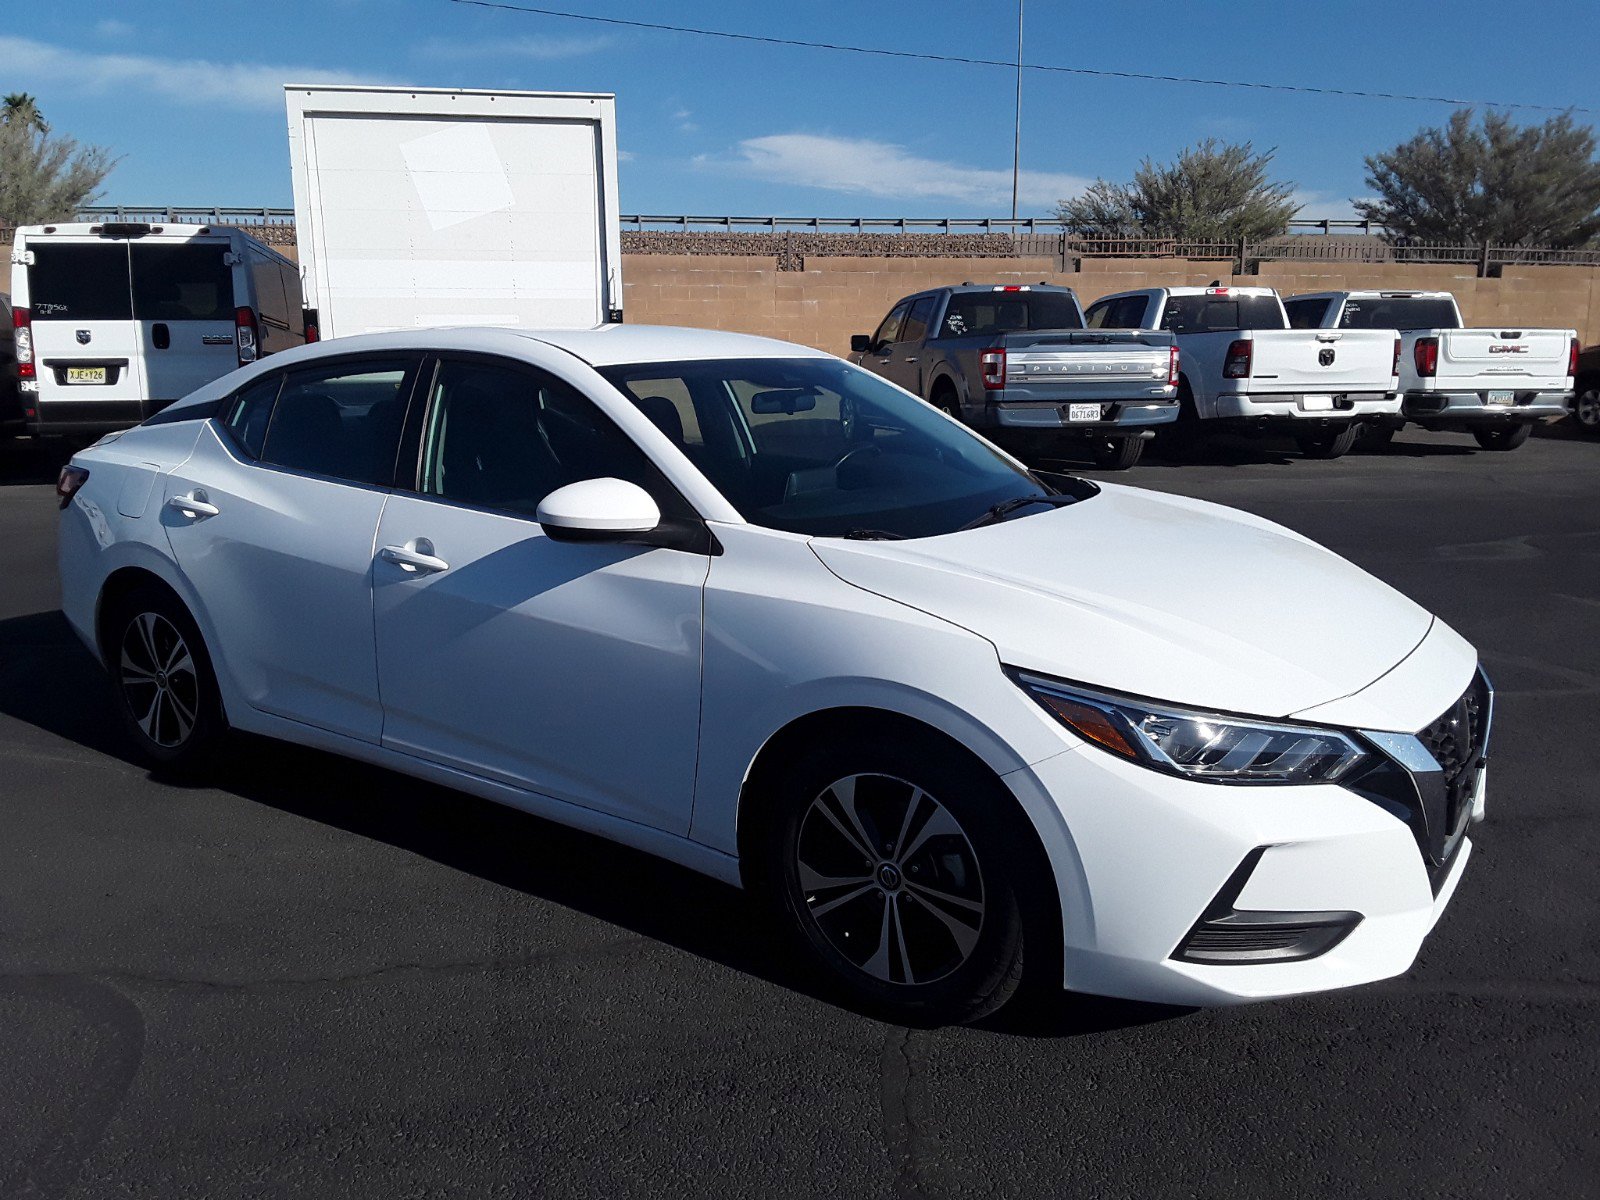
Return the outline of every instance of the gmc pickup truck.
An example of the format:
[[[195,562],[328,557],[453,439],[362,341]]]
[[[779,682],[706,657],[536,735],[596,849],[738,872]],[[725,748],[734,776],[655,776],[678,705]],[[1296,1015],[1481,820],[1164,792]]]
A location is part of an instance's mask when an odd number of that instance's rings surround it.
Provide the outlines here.
[[[917,292],[898,301],[873,334],[853,336],[851,359],[975,428],[1087,440],[1097,465],[1122,470],[1137,462],[1154,427],[1177,419],[1178,350],[1168,333],[1087,330],[1080,306],[1072,290],[1049,285],[964,285]]]
[[[1408,420],[1430,430],[1470,432],[1483,449],[1505,451],[1522,445],[1536,422],[1555,420],[1567,414],[1577,368],[1578,343],[1575,329],[1466,328],[1453,294],[1440,291],[1339,291],[1294,296],[1284,303],[1295,328],[1340,330],[1399,329],[1403,338],[1399,377],[1403,403],[1398,416],[1376,424],[1369,434],[1370,442],[1386,443]]]
[[[1170,331],[1181,352],[1179,429],[1188,435],[1228,426],[1290,434],[1307,457],[1335,458],[1347,453],[1369,421],[1396,416],[1401,405],[1395,382],[1400,342],[1397,330],[1292,330],[1277,292],[1269,288],[1212,286],[1140,289],[1103,297],[1089,307],[1086,321],[1091,330],[1133,329]]]

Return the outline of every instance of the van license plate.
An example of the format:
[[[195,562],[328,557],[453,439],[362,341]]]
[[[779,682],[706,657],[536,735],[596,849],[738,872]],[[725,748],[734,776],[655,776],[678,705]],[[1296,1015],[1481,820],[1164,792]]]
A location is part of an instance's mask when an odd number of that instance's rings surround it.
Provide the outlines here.
[[[1100,403],[1078,403],[1067,405],[1067,415],[1069,422],[1083,422],[1100,420],[1102,411]]]
[[[1515,392],[1510,390],[1490,390],[1488,394],[1487,401],[1490,406],[1512,406],[1515,402]]]
[[[67,367],[66,372],[66,383],[71,384],[106,384],[108,376],[106,367]]]
[[[1332,395],[1314,395],[1308,394],[1301,397],[1300,407],[1304,411],[1329,411],[1333,409],[1334,404]]]

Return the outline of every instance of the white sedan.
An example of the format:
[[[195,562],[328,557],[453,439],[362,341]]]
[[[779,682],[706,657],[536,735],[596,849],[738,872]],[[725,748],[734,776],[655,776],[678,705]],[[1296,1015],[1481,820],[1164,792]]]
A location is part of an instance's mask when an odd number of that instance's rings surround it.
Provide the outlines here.
[[[580,332],[425,330],[342,339],[281,353],[216,382],[134,429],[77,454],[62,473],[60,555],[66,617],[111,673],[130,735],[155,764],[194,770],[233,727],[379,763],[597,833],[759,892],[848,1001],[903,1021],[964,1020],[995,1010],[1029,976],[1081,991],[1185,1004],[1230,1003],[1360,984],[1406,971],[1459,881],[1483,807],[1491,693],[1471,647],[1435,617],[1332,553],[1268,521],[1210,504],[1066,477],[1041,477],[915,397],[832,356],[772,340],[702,331],[620,326]]]

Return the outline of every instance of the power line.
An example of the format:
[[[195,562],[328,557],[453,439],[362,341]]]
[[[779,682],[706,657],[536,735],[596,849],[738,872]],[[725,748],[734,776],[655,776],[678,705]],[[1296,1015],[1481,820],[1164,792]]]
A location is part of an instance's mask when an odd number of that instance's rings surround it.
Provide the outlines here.
[[[650,22],[483,0],[450,0],[456,4],[533,15],[545,16],[608,25],[778,46],[831,51],[932,62],[1017,69],[1017,62],[786,38]],[[1451,97],[1233,80],[1225,80],[1032,63],[1022,63],[1022,69],[1085,76],[1368,99],[1408,101],[1479,107],[1534,110],[1563,113],[1600,113],[1600,109],[1530,103],[1464,99]]]

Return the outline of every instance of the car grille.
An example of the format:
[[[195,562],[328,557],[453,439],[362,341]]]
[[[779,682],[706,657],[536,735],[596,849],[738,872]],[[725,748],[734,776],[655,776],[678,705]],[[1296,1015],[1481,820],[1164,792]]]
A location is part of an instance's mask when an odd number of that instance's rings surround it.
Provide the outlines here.
[[[1483,759],[1489,712],[1489,693],[1486,679],[1480,671],[1459,699],[1439,717],[1416,735],[1438,762],[1443,772],[1447,795],[1446,828],[1455,831],[1474,799],[1479,767]]]

